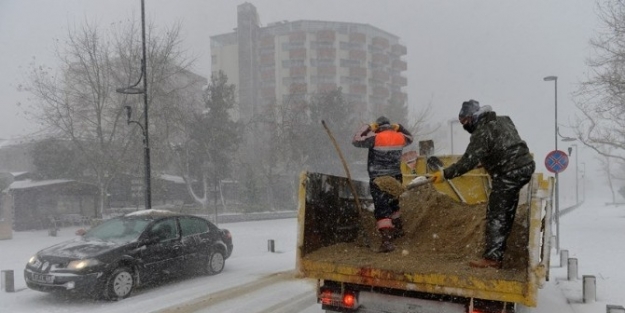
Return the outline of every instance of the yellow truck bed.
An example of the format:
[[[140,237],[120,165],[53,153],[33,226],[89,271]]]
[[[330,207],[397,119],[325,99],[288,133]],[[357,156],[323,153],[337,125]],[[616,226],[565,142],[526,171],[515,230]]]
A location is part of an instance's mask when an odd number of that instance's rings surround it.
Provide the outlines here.
[[[352,189],[347,178],[317,173],[303,172],[300,178],[299,197],[297,269],[301,277],[378,287],[488,300],[517,303],[532,307],[536,306],[537,292],[548,275],[550,249],[549,244],[551,211],[552,179],[543,179],[541,174],[536,174],[521,197],[521,206],[525,206],[526,214],[518,216],[522,241],[514,244],[521,250],[523,257],[509,262],[517,264],[507,269],[470,269],[461,252],[445,251],[445,242],[440,242],[432,247],[441,247],[440,252],[423,254],[418,251],[407,251],[412,239],[406,237],[404,242],[398,244],[398,250],[388,254],[377,253],[362,245],[366,238],[375,247],[376,236],[372,214],[364,208],[371,204],[368,182],[351,181],[362,208],[357,208]],[[488,177],[478,171],[474,171],[455,184],[465,200],[479,210],[488,193]],[[450,218],[449,223],[429,227],[438,227],[436,239],[446,238],[442,232],[462,229],[462,221],[454,221]],[[447,194],[450,201],[458,201],[460,197],[450,188],[441,184],[439,192]],[[420,174],[421,160],[414,169],[406,170],[404,182],[409,182],[413,177]],[[430,199],[429,206],[437,202],[445,210],[445,199]],[[425,211],[420,211],[410,218],[418,219]],[[419,229],[424,229],[426,221],[422,220]],[[447,163],[452,158],[443,158]],[[435,239],[423,238],[424,241]]]

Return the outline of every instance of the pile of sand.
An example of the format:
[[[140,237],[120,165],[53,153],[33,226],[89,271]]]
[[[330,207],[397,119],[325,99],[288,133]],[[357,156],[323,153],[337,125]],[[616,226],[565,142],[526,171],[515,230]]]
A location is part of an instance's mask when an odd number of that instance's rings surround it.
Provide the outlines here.
[[[396,250],[389,253],[379,253],[375,252],[380,244],[380,237],[375,228],[375,219],[369,211],[362,210],[363,225],[369,226],[366,233],[371,243],[370,247],[360,246],[356,243],[362,242],[361,238],[352,243],[342,243],[317,250],[304,257],[321,261],[346,263],[353,266],[382,268],[394,271],[416,273],[442,273],[463,276],[480,271],[479,276],[521,281],[526,281],[527,251],[527,205],[519,206],[504,261],[503,270],[489,269],[473,269],[468,266],[469,260],[481,257],[483,251],[486,204],[469,205],[456,202],[446,195],[438,192],[430,185],[423,185],[409,192],[407,196],[401,198],[400,203],[401,212],[404,223],[405,236],[395,240]]]

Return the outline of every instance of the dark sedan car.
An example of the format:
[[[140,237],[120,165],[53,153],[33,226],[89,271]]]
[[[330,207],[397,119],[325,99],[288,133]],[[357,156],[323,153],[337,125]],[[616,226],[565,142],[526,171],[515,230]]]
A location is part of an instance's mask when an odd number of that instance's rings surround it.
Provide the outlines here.
[[[78,292],[113,300],[127,297],[135,287],[168,275],[187,271],[200,272],[211,275],[219,273],[223,270],[226,259],[231,255],[233,247],[231,234],[228,230],[219,228],[208,220],[191,215],[179,214],[163,210],[144,210],[108,220],[88,231],[79,238],[61,243],[39,251],[29,260],[24,271],[25,282],[29,288],[45,292],[62,291]]]

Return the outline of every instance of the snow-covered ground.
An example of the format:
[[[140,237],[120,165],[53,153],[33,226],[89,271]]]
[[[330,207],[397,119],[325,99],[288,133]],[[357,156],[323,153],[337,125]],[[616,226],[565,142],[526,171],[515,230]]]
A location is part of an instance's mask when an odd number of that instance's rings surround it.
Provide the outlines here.
[[[225,269],[220,275],[178,279],[159,286],[140,289],[129,298],[118,302],[95,301],[77,298],[67,299],[26,289],[22,272],[26,260],[39,249],[60,241],[73,237],[74,228],[63,228],[57,237],[49,237],[45,231],[25,232],[14,232],[14,239],[0,241],[0,270],[15,270],[15,293],[0,292],[0,311],[17,313],[46,312],[64,313],[83,312],[103,313],[114,312],[249,312],[282,313],[294,312],[317,313],[322,311],[314,298],[314,282],[295,278],[291,275],[295,265],[296,219],[286,219],[220,224],[233,233],[235,247],[232,257],[227,260]],[[567,277],[567,266],[560,267],[560,257],[553,252],[550,272],[550,279],[539,293],[539,306],[532,311],[538,313],[569,312],[581,313],[604,312],[607,304],[625,305],[625,272],[622,268],[625,257],[625,207],[606,206],[603,199],[587,201],[577,209],[561,217],[561,234],[560,249],[569,251],[569,257],[578,259],[578,279],[569,281]],[[597,302],[592,303],[582,303],[582,275],[593,275],[596,279]],[[272,238],[275,242],[275,253],[268,252],[267,242]]]

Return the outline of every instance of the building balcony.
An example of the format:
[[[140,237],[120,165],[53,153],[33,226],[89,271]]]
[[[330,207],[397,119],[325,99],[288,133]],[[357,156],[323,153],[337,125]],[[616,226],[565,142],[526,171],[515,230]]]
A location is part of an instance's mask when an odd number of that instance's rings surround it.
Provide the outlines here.
[[[308,92],[308,84],[306,83],[292,83],[289,87],[289,92],[292,94],[307,94]]]
[[[373,87],[372,90],[372,95],[376,97],[383,98],[388,98],[386,97],[390,96],[390,91],[385,87],[381,87],[377,86],[379,87]]]
[[[324,42],[334,42],[336,38],[336,32],[332,30],[319,30],[321,31],[317,31],[316,36],[317,41]]]
[[[391,84],[397,86],[403,87],[407,86],[407,78],[398,75],[394,75],[391,79]]]
[[[317,84],[317,91],[320,92],[326,92],[335,90],[338,88],[336,83],[319,83],[321,84]]]
[[[275,64],[275,59],[273,54],[261,54],[259,58],[259,64],[262,65],[266,65]]]
[[[260,72],[260,76],[262,80],[268,80],[275,81],[275,69],[268,69],[264,70],[261,70]]]
[[[372,73],[372,79],[379,82],[385,82],[389,81],[389,73],[385,71],[379,70],[373,70]]]
[[[261,88],[261,97],[266,98],[274,98],[276,97],[275,88],[269,87],[264,87],[266,88]]]
[[[372,54],[372,63],[374,64],[381,65],[385,65],[389,64],[389,58],[386,54],[380,53],[376,53]]]
[[[289,57],[290,59],[294,59],[301,60],[306,58],[307,52],[305,48],[301,49],[294,49],[289,51]]]
[[[334,60],[336,57],[336,49],[320,48],[316,50],[318,60],[319,59],[329,59]]]
[[[289,68],[289,76],[293,77],[297,77],[306,76],[307,72],[307,70],[306,66],[301,66],[303,67],[293,67]]]
[[[407,54],[407,50],[406,46],[399,44],[395,44],[391,46],[391,51],[394,55],[401,56],[405,55]]]
[[[367,57],[366,51],[362,50],[349,50],[349,58],[351,59],[365,61]]]
[[[349,42],[352,43],[356,43],[365,44],[366,42],[366,35],[363,33],[358,33],[354,32],[349,34]]]
[[[259,46],[262,48],[272,47],[275,46],[275,37],[273,36],[264,36],[260,38]]]
[[[392,69],[400,71],[406,71],[407,69],[407,63],[404,61],[396,59],[392,61],[392,66],[391,64]]]
[[[289,41],[292,42],[302,42],[306,41],[306,32],[300,31],[298,32],[296,32],[289,34]]]
[[[357,85],[350,85],[349,88],[349,93],[356,94],[366,94],[367,92],[367,86],[363,84],[359,84]]]
[[[350,67],[349,70],[349,76],[354,77],[366,77],[367,75],[367,69],[363,67]]]
[[[317,71],[318,75],[323,76],[335,76],[337,72],[337,68],[334,66],[324,66],[322,67],[317,67]]]
[[[372,37],[372,42],[371,42],[373,47],[380,48],[384,49],[389,48],[390,44],[388,39],[381,37],[374,37],[373,39]]]

